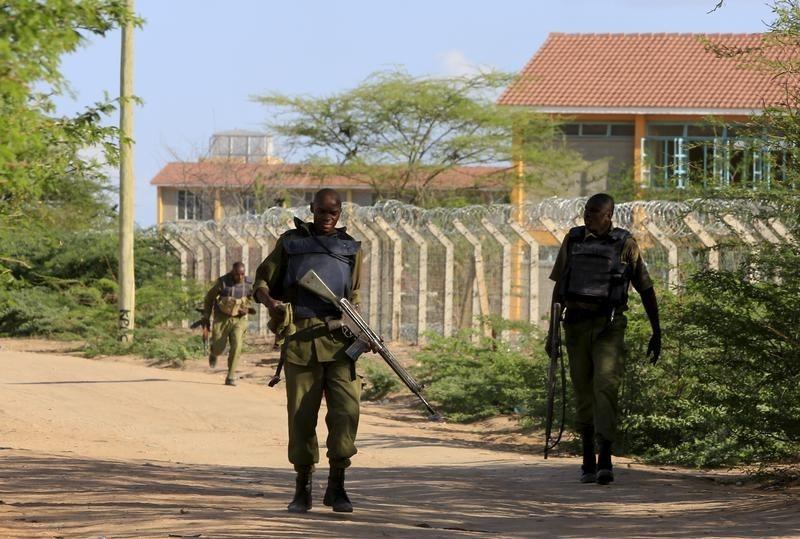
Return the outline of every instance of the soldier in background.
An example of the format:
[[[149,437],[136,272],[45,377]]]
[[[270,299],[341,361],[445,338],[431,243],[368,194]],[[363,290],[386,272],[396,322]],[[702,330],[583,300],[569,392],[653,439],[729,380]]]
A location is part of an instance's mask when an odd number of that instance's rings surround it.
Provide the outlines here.
[[[564,321],[565,340],[576,401],[576,426],[581,435],[583,450],[582,483],[608,484],[614,480],[612,464],[612,445],[615,439],[619,412],[618,397],[624,364],[626,317],[629,284],[633,285],[640,295],[652,329],[647,353],[655,364],[661,352],[661,335],[658,307],[653,285],[636,242],[629,231],[611,226],[615,200],[607,194],[596,194],[588,199],[584,212],[585,226],[572,228],[563,241],[550,277],[554,281],[553,302],[566,306]],[[546,349],[551,345],[548,335]]]
[[[213,320],[209,358],[209,366],[215,369],[218,357],[228,345],[228,369],[225,384],[231,386],[236,386],[236,368],[241,352],[248,324],[248,314],[255,312],[252,308],[253,281],[245,275],[245,265],[241,262],[236,262],[229,273],[221,276],[205,296],[203,312],[204,322],[208,324],[213,313]]]

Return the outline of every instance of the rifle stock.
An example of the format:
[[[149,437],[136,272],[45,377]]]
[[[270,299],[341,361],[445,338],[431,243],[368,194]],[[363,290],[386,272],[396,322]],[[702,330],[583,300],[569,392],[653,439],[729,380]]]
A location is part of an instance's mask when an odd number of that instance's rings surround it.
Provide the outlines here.
[[[340,298],[329,289],[314,270],[310,270],[297,282],[300,286],[324,299],[328,300],[336,306],[342,314],[342,327],[346,335],[353,337],[354,341],[345,351],[354,362],[364,352],[371,349],[378,353],[405,385],[422,403],[428,411],[432,420],[440,420],[441,416],[434,409],[421,393],[422,388],[419,384],[398,361],[384,343],[382,338],[376,333],[372,329],[354,306],[346,298]]]

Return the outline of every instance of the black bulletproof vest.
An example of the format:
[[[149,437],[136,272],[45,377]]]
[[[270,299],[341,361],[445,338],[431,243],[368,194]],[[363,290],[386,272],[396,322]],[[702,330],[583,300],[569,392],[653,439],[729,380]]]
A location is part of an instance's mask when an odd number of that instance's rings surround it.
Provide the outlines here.
[[[221,297],[232,297],[238,299],[253,295],[253,280],[247,276],[242,283],[237,284],[234,282],[232,274],[228,273],[220,278],[223,288],[222,287]]]
[[[312,268],[332,292],[341,297],[349,298],[352,287],[352,272],[356,254],[361,244],[342,231],[338,231],[335,236],[284,237],[283,246],[288,256],[288,265],[284,280],[284,290],[295,285]],[[295,317],[300,318],[335,316],[340,313],[336,306],[297,286],[297,294],[293,305]]]
[[[622,228],[614,228],[602,238],[592,237],[586,238],[585,226],[571,228],[568,237],[568,253],[565,286],[565,298],[570,301],[601,304],[612,308],[626,304],[628,287],[630,280],[628,265],[621,260],[622,250],[630,233]]]

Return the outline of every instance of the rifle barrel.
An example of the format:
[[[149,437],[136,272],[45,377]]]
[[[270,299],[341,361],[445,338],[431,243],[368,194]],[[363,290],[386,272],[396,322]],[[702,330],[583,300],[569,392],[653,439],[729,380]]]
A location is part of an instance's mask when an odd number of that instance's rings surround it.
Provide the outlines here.
[[[378,353],[407,387],[423,404],[432,416],[438,418],[439,414],[433,408],[421,393],[421,386],[399,362],[385,345],[380,338],[367,323],[360,314],[348,300],[343,298],[339,300],[339,307],[345,315],[351,318],[361,331],[378,349]]]
[[[554,418],[554,404],[556,383],[557,369],[561,351],[560,332],[561,304],[553,302],[551,310],[550,329],[548,336],[550,352],[548,374],[546,385],[547,392],[544,453],[544,458],[547,459],[549,450],[554,448],[560,441],[563,430],[564,414],[562,410],[562,422],[561,431],[556,439],[552,441],[552,430]],[[565,382],[562,378],[562,387]]]

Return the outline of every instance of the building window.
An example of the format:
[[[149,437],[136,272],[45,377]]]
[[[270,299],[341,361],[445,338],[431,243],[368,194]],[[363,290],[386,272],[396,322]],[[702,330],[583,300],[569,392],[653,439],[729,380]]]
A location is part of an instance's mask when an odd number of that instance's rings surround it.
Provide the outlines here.
[[[609,127],[608,124],[581,124],[581,136],[607,136]]]
[[[209,147],[211,156],[230,158],[250,163],[272,159],[272,137],[264,133],[244,131],[230,131],[214,134],[211,138]]]
[[[789,149],[762,139],[744,136],[733,127],[708,125],[674,124],[654,124],[648,127],[648,136],[641,140],[642,176],[641,180],[644,185],[657,188],[722,187],[734,185],[755,189],[770,189],[774,183],[787,183],[787,163],[791,157]]]
[[[610,124],[610,129],[609,136],[617,136],[634,137],[634,124]]]
[[[252,193],[245,193],[242,199],[242,213],[250,215],[254,215],[257,213],[256,206],[256,196]]]
[[[180,190],[178,193],[178,220],[202,220],[202,204],[200,195],[190,191]]]
[[[580,124],[561,124],[561,130],[564,135],[573,136],[580,136]]]
[[[560,129],[565,136],[592,137],[632,137],[634,134],[634,127],[633,123],[599,123],[591,122],[589,123],[569,123],[561,125]]]

